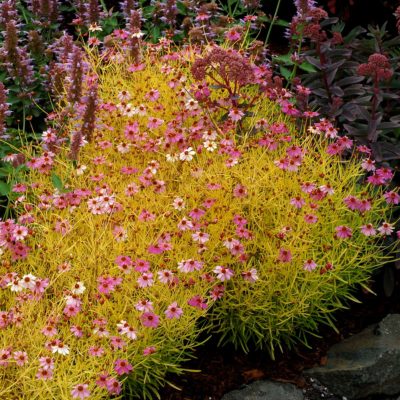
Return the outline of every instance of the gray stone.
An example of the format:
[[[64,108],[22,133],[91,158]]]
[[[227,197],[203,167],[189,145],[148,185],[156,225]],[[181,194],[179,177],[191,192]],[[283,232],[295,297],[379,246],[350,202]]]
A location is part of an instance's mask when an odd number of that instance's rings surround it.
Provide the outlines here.
[[[222,400],[303,400],[304,398],[302,390],[298,389],[295,385],[269,381],[256,381],[243,389],[233,391],[223,396]]]
[[[328,352],[326,366],[318,367],[303,372],[307,376],[315,378],[325,385],[334,393],[350,399],[360,399],[368,396],[379,395],[383,396],[400,394],[400,313],[386,316],[378,325],[368,327],[360,333],[344,340],[331,348]]]

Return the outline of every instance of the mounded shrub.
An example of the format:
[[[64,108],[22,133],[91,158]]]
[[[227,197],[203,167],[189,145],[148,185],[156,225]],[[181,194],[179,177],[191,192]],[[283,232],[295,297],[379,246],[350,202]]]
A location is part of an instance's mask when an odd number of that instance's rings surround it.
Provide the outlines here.
[[[164,45],[150,47],[142,64],[131,65],[120,53],[87,54],[91,69],[84,84],[87,95],[81,104],[66,107],[58,114],[74,116],[61,128],[45,132],[42,152],[25,149],[31,171],[26,181],[13,186],[21,195],[16,204],[20,220],[1,222],[2,269],[0,359],[1,398],[87,398],[103,398],[122,395],[121,383],[130,397],[155,397],[168,372],[180,372],[180,364],[191,354],[200,330],[206,327],[247,350],[250,343],[274,349],[316,330],[319,322],[331,323],[331,312],[342,307],[357,284],[363,284],[384,259],[382,239],[394,230],[387,221],[390,203],[398,203],[397,193],[384,194],[383,184],[390,180],[391,172],[383,169],[373,171],[373,161],[360,161],[358,152],[346,159],[340,154],[351,149],[351,140],[335,138],[336,132],[326,120],[312,126],[311,132],[297,124],[282,90],[267,68],[252,66],[251,61],[234,51],[221,49],[166,51]],[[365,169],[371,170],[368,184],[364,182]],[[206,315],[201,328],[197,322]]]

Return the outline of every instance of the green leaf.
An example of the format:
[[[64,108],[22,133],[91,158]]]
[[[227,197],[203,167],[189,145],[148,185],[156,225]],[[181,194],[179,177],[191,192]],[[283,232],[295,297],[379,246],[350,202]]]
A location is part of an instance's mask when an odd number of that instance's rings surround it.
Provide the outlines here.
[[[273,57],[273,61],[276,61],[291,65],[293,65],[294,64],[291,58],[291,54],[287,53],[289,54],[278,55],[280,56]]]
[[[54,187],[60,191],[63,191],[64,189],[64,187],[62,181],[60,177],[54,173],[52,173],[51,176],[51,180]]]
[[[11,190],[11,185],[12,184],[1,181],[0,182],[0,195],[4,196],[8,196],[10,194]]]
[[[303,70],[303,71],[310,72],[315,72],[317,71],[313,65],[307,62],[303,62],[303,63],[299,65],[299,68]]]
[[[282,66],[280,66],[280,72],[283,77],[288,80],[289,80],[289,79],[291,75],[291,71],[289,69]]]

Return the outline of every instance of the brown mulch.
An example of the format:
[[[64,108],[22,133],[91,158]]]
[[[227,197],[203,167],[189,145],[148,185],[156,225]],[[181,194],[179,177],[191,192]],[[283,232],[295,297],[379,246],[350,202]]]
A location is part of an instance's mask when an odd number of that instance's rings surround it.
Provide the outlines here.
[[[352,304],[350,309],[338,313],[336,323],[339,333],[334,332],[331,328],[321,327],[319,334],[322,338],[310,338],[311,349],[301,345],[297,346],[290,351],[286,351],[282,354],[277,354],[275,360],[271,360],[267,352],[253,351],[247,354],[230,347],[218,348],[216,339],[211,339],[196,350],[195,359],[187,363],[184,367],[195,370],[200,370],[200,372],[188,372],[180,376],[173,375],[168,377],[169,382],[181,389],[179,391],[167,385],[160,392],[162,400],[220,400],[225,393],[239,388],[244,385],[260,379],[272,379],[277,381],[294,383],[301,388],[307,388],[311,384],[302,377],[302,371],[315,365],[324,365],[327,361],[327,350],[334,344],[346,337],[359,332],[367,326],[378,322],[389,313],[400,313],[400,271],[396,270],[396,288],[390,297],[385,296],[382,289],[383,281],[382,276],[377,276],[372,288],[377,295],[366,293],[358,293],[357,298],[361,300],[362,304]]]

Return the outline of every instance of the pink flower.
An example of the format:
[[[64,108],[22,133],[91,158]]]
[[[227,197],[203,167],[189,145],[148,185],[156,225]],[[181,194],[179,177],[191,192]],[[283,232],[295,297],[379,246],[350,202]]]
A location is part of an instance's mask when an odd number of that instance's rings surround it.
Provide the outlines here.
[[[205,212],[204,210],[197,208],[196,208],[191,211],[190,211],[189,215],[193,220],[197,220],[204,216]]]
[[[152,286],[154,282],[153,279],[153,274],[151,273],[143,273],[137,280],[138,283],[140,288],[143,288]]]
[[[307,271],[311,271],[315,269],[317,266],[317,265],[312,259],[308,259],[304,264],[303,269]]]
[[[50,357],[40,357],[39,360],[39,365],[40,365],[42,369],[48,369],[53,370],[54,368],[54,359]]]
[[[312,214],[306,214],[304,217],[305,222],[309,224],[313,224],[317,222],[318,221],[318,217]]]
[[[113,350],[119,349],[123,349],[126,345],[126,343],[123,339],[118,336],[114,336],[110,337],[110,344]]]
[[[135,268],[134,266],[135,271],[143,273],[144,272],[148,272],[150,268],[150,264],[148,261],[141,259],[137,259],[134,263]]]
[[[42,380],[51,380],[53,376],[53,370],[51,369],[39,368],[39,369],[36,375],[36,378]]]
[[[137,303],[136,303],[135,307],[138,311],[151,312],[153,311],[153,303],[150,301],[146,299],[142,299],[144,300],[141,300]]]
[[[232,109],[231,109],[229,113],[229,117],[235,122],[240,120],[244,116],[244,112],[238,109],[234,108]]]
[[[229,280],[230,280],[234,273],[231,269],[223,266],[216,266],[213,271],[213,272],[217,274],[217,278],[222,281]]]
[[[156,352],[156,348],[153,346],[150,346],[146,347],[143,351],[143,355],[147,356],[155,353]]]
[[[22,366],[28,362],[28,357],[26,352],[20,351],[15,351],[13,354],[14,360],[15,360],[17,365],[20,366]]]
[[[118,359],[115,361],[115,365],[114,369],[118,375],[129,374],[133,369],[132,365],[126,360],[124,359]]]
[[[351,210],[355,210],[359,208],[359,199],[351,195],[349,196],[348,196],[343,200],[347,207]]]
[[[250,282],[254,282],[259,279],[257,274],[257,270],[254,268],[253,268],[248,271],[242,272],[242,276],[244,280],[246,280]]]
[[[112,394],[120,394],[122,387],[120,383],[113,377],[109,377],[106,382],[106,387],[109,393]]]
[[[169,319],[177,318],[178,319],[183,314],[183,310],[177,304],[177,302],[174,302],[170,304],[165,312],[166,317]]]
[[[162,270],[157,272],[159,281],[165,284],[167,284],[172,283],[174,278],[174,274],[169,270]]]
[[[160,95],[159,91],[155,89],[151,89],[145,96],[145,98],[151,101],[156,101],[160,96]]]
[[[385,192],[383,196],[388,204],[394,204],[396,205],[400,203],[400,198],[399,194],[393,191],[389,191],[391,192]]]
[[[192,238],[193,240],[202,244],[206,243],[209,239],[209,234],[204,232],[198,231],[192,234]]]
[[[195,295],[190,299],[188,301],[188,305],[201,309],[205,309],[207,308],[207,304],[203,298],[199,295]]]
[[[101,357],[104,353],[104,349],[102,347],[98,346],[91,346],[88,351],[89,355],[93,357]]]
[[[90,396],[90,392],[88,389],[88,384],[78,384],[71,390],[71,394],[73,398],[78,399],[84,399]]]
[[[162,125],[164,122],[164,120],[153,117],[152,117],[150,118],[149,118],[147,126],[150,129],[155,129]]]
[[[132,260],[129,256],[123,255],[121,255],[116,257],[115,261],[119,268],[123,270],[129,269],[133,264]]]
[[[372,224],[368,224],[361,226],[360,230],[362,231],[360,232],[366,236],[372,236],[376,235],[376,231],[373,226]]]
[[[283,263],[290,262],[292,259],[292,255],[290,251],[291,250],[289,250],[282,248],[281,248],[279,252],[278,260]]]
[[[236,185],[233,191],[233,193],[234,197],[241,198],[242,198],[246,197],[248,193],[247,192],[247,188],[244,186],[240,184],[239,184],[237,185]]]
[[[203,263],[200,261],[199,261],[192,259],[187,259],[189,260],[184,260],[178,263],[178,270],[180,270],[182,272],[187,273],[192,272],[196,270],[198,271],[202,269],[203,267]]]
[[[237,29],[233,28],[229,30],[225,33],[225,35],[226,39],[233,42],[237,41],[241,39],[241,35],[240,33]]]
[[[383,222],[381,226],[378,229],[379,233],[382,235],[390,235],[394,230],[394,229],[393,225],[387,222]]]
[[[290,202],[290,204],[299,209],[301,209],[305,204],[306,203],[304,199],[299,196],[295,196],[297,197],[291,199]]]
[[[178,224],[178,228],[182,231],[191,230],[194,228],[192,221],[184,217]]]
[[[343,238],[341,239],[351,238],[352,236],[352,229],[346,226],[337,226],[335,229],[337,238]]]
[[[145,313],[141,315],[140,320],[141,318],[142,324],[146,327],[153,328],[157,328],[159,324],[159,316],[151,312],[145,312]]]
[[[376,169],[375,165],[375,161],[368,158],[369,159],[364,159],[361,164],[362,168],[367,171],[375,171]]]

